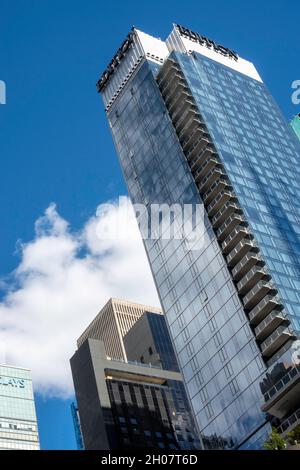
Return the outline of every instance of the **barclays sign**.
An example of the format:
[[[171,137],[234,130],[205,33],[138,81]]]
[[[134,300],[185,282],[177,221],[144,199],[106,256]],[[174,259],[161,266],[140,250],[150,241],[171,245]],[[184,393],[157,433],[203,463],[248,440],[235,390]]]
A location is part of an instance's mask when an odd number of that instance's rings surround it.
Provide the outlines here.
[[[6,387],[21,388],[25,388],[25,380],[16,378],[4,377],[0,376],[0,387],[4,386]]]

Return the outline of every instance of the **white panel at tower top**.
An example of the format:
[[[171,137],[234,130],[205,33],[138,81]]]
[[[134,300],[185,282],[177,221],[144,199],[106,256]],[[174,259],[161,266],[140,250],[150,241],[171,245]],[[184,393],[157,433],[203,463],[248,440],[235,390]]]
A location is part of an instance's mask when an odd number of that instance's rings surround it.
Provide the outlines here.
[[[262,80],[255,67],[251,62],[244,59],[239,56],[237,61],[234,60],[210,49],[205,46],[193,41],[188,38],[181,35],[175,25],[172,31],[166,41],[166,43],[170,51],[174,50],[186,53],[196,52],[206,57],[222,64],[232,69],[250,77],[261,82]]]

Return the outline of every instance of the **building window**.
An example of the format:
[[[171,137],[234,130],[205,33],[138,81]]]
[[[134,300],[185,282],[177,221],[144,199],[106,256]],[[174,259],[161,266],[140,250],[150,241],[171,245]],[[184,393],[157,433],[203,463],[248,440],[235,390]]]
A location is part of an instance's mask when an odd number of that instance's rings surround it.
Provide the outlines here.
[[[148,352],[149,350],[149,355],[152,355],[153,353],[153,351],[151,347],[149,347]]]
[[[137,420],[134,418],[130,418],[131,425],[132,424],[137,424]]]

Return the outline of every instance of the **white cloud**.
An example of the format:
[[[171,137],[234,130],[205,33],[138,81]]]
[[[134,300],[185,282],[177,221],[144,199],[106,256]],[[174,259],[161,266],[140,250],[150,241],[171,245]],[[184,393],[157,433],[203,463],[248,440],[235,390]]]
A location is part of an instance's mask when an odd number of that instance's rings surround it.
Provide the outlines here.
[[[136,222],[132,217],[128,217],[126,205],[113,204],[101,217],[96,216],[86,221],[80,232],[72,233],[68,223],[58,214],[55,204],[51,204],[35,224],[35,238],[27,244],[20,244],[21,259],[19,265],[12,275],[10,283],[6,284],[7,291],[0,305],[0,342],[5,352],[7,363],[31,368],[36,390],[49,396],[66,397],[72,394],[72,384],[69,361],[76,348],[76,341],[80,334],[110,297],[118,297],[156,306],[159,304],[156,292]],[[99,240],[97,232],[103,225],[110,226],[117,218],[121,217],[123,231],[131,235],[120,240],[116,239]]]

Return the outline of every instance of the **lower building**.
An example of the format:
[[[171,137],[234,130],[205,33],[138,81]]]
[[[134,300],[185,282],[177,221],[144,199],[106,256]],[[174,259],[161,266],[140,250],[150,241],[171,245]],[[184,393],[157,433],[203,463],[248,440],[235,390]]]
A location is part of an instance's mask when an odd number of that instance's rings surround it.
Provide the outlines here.
[[[30,372],[28,369],[5,365],[0,365],[0,450],[40,450],[37,422],[32,383]]]
[[[146,448],[174,450],[200,448],[200,443],[194,436],[193,430],[188,428],[181,415],[178,416],[174,402],[172,388],[174,384],[183,383],[180,373],[136,362],[132,363],[125,360],[114,360],[107,356],[103,341],[87,338],[71,359],[71,366],[85,449],[92,450]]]

